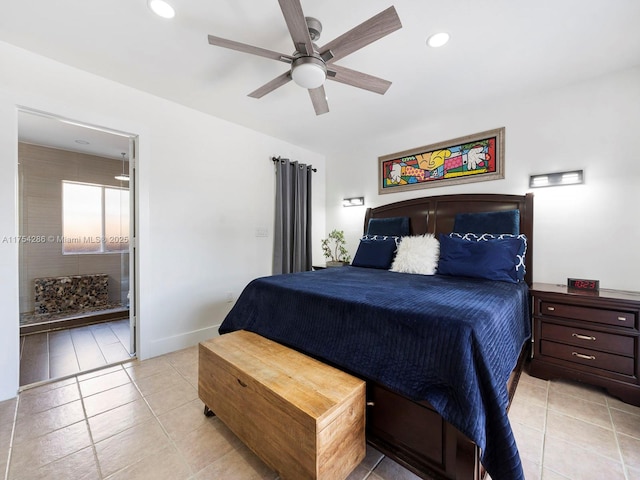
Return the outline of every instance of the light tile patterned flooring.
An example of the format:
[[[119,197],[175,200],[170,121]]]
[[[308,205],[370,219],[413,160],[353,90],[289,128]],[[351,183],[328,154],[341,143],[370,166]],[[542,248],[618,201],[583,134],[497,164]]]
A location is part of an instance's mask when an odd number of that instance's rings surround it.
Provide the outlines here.
[[[206,418],[203,414],[203,405],[197,395],[197,348],[193,347],[142,362],[134,361],[24,391],[17,398],[0,403],[0,474],[11,480],[66,479],[80,480],[109,479],[199,480],[210,479],[252,480],[257,479],[277,479],[276,475],[256,457],[216,418]],[[640,480],[640,408],[627,405],[594,388],[563,381],[543,381],[523,374],[510,414],[528,480]],[[349,480],[414,480],[419,478],[369,447],[365,461],[350,475]]]

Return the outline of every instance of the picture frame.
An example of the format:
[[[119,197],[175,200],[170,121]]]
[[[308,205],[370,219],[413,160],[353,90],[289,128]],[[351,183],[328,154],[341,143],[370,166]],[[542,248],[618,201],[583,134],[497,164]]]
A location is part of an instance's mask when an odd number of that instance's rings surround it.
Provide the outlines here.
[[[384,194],[410,190],[500,179],[504,179],[504,147],[505,127],[494,129],[445,141],[408,150],[378,157],[378,194]]]

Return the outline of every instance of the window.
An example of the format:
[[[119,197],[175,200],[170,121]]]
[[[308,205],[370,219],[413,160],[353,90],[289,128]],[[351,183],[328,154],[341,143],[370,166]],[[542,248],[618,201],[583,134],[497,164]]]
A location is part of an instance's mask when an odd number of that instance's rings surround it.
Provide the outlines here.
[[[129,189],[63,181],[63,254],[98,253],[112,253],[128,251],[129,223]]]

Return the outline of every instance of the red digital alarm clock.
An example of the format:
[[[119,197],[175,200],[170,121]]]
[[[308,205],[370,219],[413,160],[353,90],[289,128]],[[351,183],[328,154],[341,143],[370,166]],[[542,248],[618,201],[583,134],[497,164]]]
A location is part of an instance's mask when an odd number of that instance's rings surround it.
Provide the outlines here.
[[[574,278],[568,278],[567,283],[568,289],[573,290],[580,291],[599,292],[599,281],[597,280],[582,279]]]

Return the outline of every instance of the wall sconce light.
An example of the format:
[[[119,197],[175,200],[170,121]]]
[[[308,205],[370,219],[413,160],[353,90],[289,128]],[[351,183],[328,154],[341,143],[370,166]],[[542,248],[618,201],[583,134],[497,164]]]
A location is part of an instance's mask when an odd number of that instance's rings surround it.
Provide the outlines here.
[[[578,184],[584,183],[584,179],[583,170],[576,170],[574,171],[560,172],[554,173],[535,175],[530,176],[529,188],[532,188],[554,186],[558,186]]]
[[[343,207],[359,206],[363,206],[364,204],[364,197],[354,197],[350,198],[347,198],[343,199]]]

